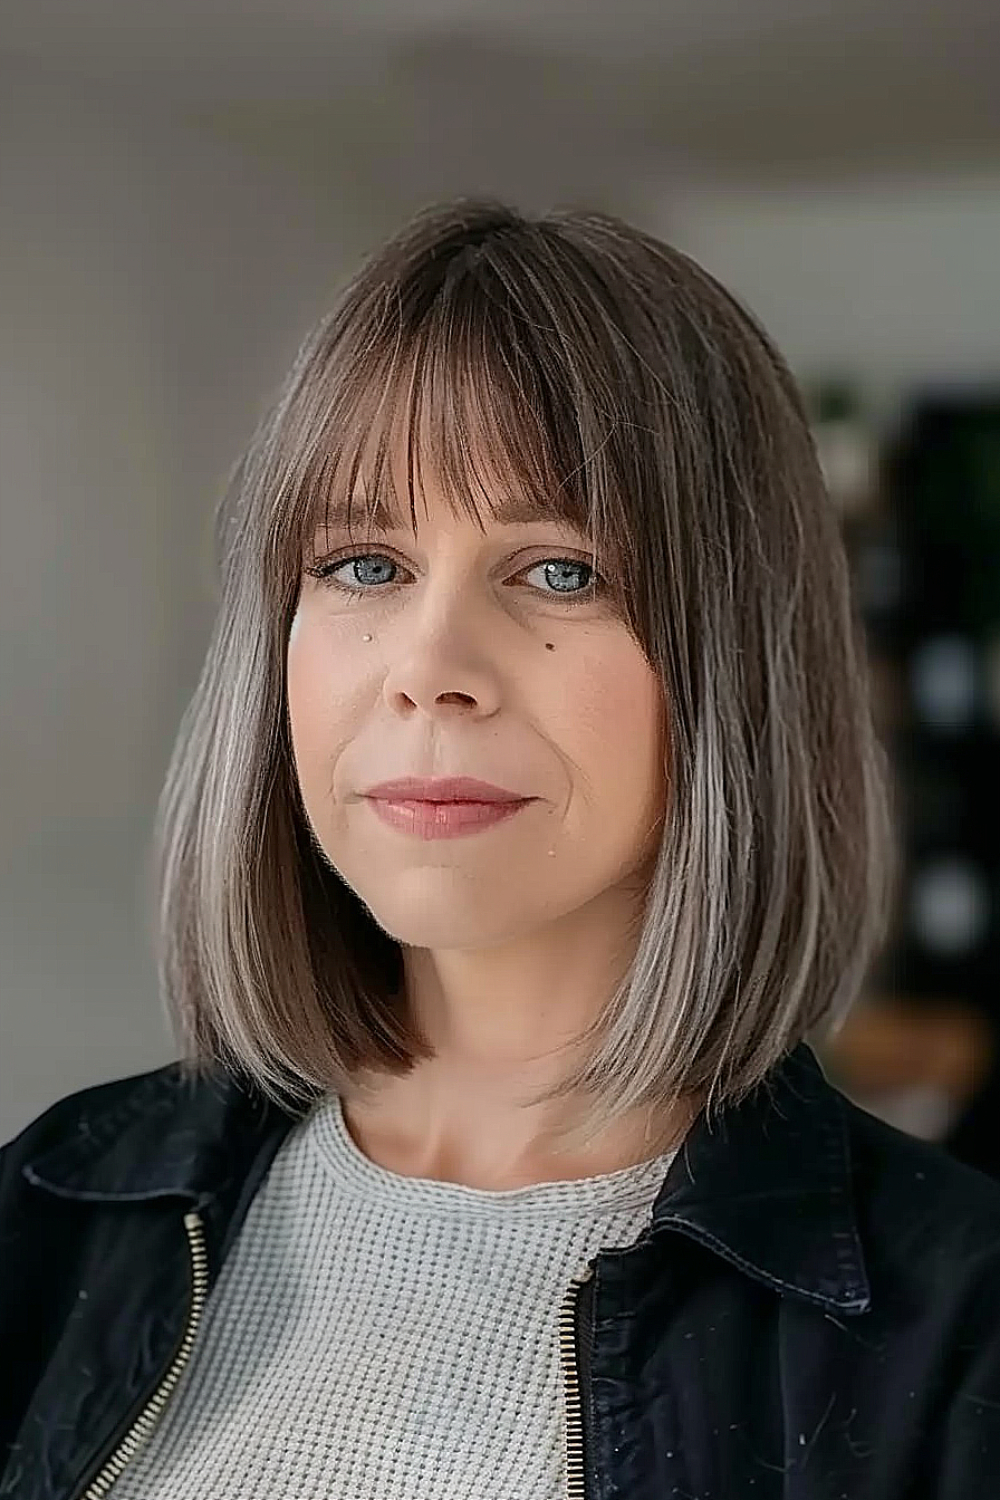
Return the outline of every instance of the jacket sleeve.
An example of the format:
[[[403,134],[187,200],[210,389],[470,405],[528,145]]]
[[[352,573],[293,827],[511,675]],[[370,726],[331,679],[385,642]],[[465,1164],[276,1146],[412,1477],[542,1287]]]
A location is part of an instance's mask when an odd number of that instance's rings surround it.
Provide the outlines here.
[[[58,1270],[61,1263],[59,1247],[65,1245],[68,1227],[66,1207],[51,1195],[33,1189],[21,1174],[22,1165],[58,1136],[64,1110],[57,1103],[0,1149],[0,1388],[0,1476],[4,1471],[20,1426],[58,1337],[66,1314],[65,1293]]]
[[[984,1267],[974,1283],[955,1347],[942,1357],[953,1371],[939,1432],[932,1435],[931,1468],[939,1474],[936,1486],[929,1491],[931,1500],[986,1500],[987,1496],[1000,1494],[1000,1242],[984,1252]]]

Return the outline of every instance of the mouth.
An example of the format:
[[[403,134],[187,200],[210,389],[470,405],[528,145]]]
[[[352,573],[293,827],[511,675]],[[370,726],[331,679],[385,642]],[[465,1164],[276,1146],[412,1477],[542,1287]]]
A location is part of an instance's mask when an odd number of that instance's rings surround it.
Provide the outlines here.
[[[525,799],[494,801],[453,800],[444,802],[425,799],[391,799],[370,796],[366,799],[379,819],[396,830],[423,839],[440,839],[467,835],[510,819],[536,799]]]
[[[378,784],[368,789],[363,795],[372,800],[392,802],[423,803],[433,806],[460,804],[490,805],[521,804],[535,799],[497,785],[469,777],[450,777],[437,779],[403,778]]]

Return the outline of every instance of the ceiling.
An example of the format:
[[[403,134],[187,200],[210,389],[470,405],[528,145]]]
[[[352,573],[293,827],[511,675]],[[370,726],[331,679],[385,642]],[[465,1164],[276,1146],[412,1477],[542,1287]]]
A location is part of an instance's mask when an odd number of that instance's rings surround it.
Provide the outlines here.
[[[99,85],[103,90],[176,111],[213,115],[237,128],[268,123],[343,129],[361,154],[401,149],[403,167],[444,153],[467,173],[502,161],[558,160],[586,162],[589,171],[626,162],[632,173],[662,169],[737,176],[980,167],[1000,163],[1000,9],[994,0],[617,0],[366,0],[351,7],[320,0],[4,0],[0,14],[0,66],[24,78],[38,71]]]

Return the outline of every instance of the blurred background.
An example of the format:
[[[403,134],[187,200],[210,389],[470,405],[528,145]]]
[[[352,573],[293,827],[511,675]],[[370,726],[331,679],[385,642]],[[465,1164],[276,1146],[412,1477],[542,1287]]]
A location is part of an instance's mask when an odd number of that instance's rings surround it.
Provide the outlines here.
[[[328,0],[6,0],[0,12],[0,660],[3,697],[0,748],[0,1141],[72,1089],[166,1064],[176,1054],[156,994],[146,873],[154,809],[178,722],[196,682],[215,607],[210,514],[228,471],[307,332],[359,259],[421,204],[456,193],[495,193],[526,209],[588,205],[621,214],[696,256],[762,318],[801,380],[844,531],[876,673],[876,712],[897,776],[904,873],[892,939],[844,1028],[823,1049],[827,1070],[860,1103],[1000,1177],[1000,99],[996,63],[1000,26],[992,0],[837,0],[593,0],[369,0],[351,7]]]

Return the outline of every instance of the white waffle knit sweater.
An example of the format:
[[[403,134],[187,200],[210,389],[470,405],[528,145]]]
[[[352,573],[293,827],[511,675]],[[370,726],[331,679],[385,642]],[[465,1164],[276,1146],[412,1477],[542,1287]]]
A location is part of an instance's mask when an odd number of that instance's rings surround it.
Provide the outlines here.
[[[603,1176],[492,1191],[400,1175],[368,1159],[346,1129],[338,1095],[321,1100],[291,1131],[262,1182],[207,1301],[202,1323],[181,1378],[149,1439],[111,1487],[114,1500],[563,1500],[566,1494],[565,1398],[558,1332],[559,1308],[573,1277],[600,1248],[631,1244],[644,1227],[670,1162],[670,1154]]]

